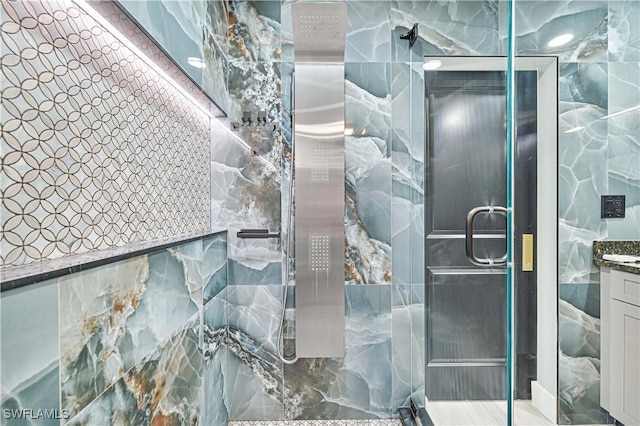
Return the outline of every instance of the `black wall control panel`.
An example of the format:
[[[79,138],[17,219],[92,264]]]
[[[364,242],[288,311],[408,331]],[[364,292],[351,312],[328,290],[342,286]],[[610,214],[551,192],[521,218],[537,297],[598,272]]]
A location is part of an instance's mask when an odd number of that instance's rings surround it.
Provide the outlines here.
[[[601,218],[625,218],[625,195],[602,195],[601,198]]]

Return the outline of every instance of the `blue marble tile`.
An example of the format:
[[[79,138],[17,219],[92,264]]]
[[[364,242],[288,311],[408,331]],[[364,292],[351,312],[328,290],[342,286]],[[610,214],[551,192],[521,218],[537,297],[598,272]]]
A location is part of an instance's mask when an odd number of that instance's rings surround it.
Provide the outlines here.
[[[394,284],[409,284],[411,280],[411,213],[413,206],[412,200],[411,151],[411,73],[410,65],[405,63],[392,63],[392,99],[391,103],[392,139],[392,213],[391,217],[392,235],[392,275]]]
[[[559,297],[590,316],[596,318],[600,317],[600,284],[559,284]]]
[[[223,111],[228,111],[228,81],[227,77],[229,73],[228,62],[229,55],[228,36],[228,2],[225,0],[216,0],[204,2],[204,19],[202,31],[203,33],[203,57],[206,65],[202,72],[202,88]]]
[[[73,415],[80,411],[96,397],[123,376],[126,371],[138,364],[162,342],[183,326],[202,307],[202,285],[201,266],[202,246],[199,240],[178,247],[130,259],[68,276],[60,279],[60,305],[74,306],[74,309],[60,309],[61,393],[62,408],[68,409]]]
[[[391,4],[392,54],[395,61],[401,61],[422,62],[424,55],[496,55],[500,53],[500,48],[498,28],[498,1],[458,1],[444,2],[433,0],[424,1],[420,0],[407,1],[401,0],[393,0]],[[408,31],[415,23],[419,23],[419,38],[411,50],[407,41],[400,39],[400,35]]]
[[[422,286],[425,284],[425,243],[424,245],[425,238],[424,223],[425,225],[424,207],[424,203],[414,203],[414,206],[412,210],[411,226],[412,238],[411,240],[412,244],[411,251],[412,260],[411,267],[411,284]]]
[[[424,74],[421,63],[412,63],[410,79],[411,85],[411,148],[411,169],[412,195],[411,200],[413,204],[411,224],[412,224],[411,275],[412,273],[411,283],[422,286],[425,282],[425,247],[424,242],[425,234],[424,227],[425,221],[424,214],[425,192],[425,153],[426,139],[424,122],[425,118],[425,95]]]
[[[389,62],[391,58],[390,3],[386,1],[356,1],[348,1],[347,37],[346,35],[345,62]]]
[[[253,156],[241,139],[220,130],[214,136],[214,142],[212,146],[212,170],[211,174],[212,194],[212,217],[215,225],[229,229],[228,244],[229,251],[228,276],[229,284],[281,284],[282,255],[279,241],[274,239],[264,240],[238,239],[235,234],[242,228],[263,228],[279,233],[281,220],[280,179],[278,170],[268,161],[258,156]]]
[[[203,344],[204,366],[203,371],[204,403],[202,414],[201,425],[226,425],[228,420],[228,412],[224,401],[226,369],[229,353],[227,346],[228,340],[228,320],[226,308],[227,289],[223,289],[204,309],[203,316]]]
[[[411,91],[411,105],[409,113],[411,114],[411,145],[410,149],[413,167],[412,172],[412,180],[418,192],[414,192],[414,203],[423,203],[424,187],[424,173],[425,151],[426,140],[425,129],[425,94],[424,71],[422,67],[422,63],[411,63],[410,83]]]
[[[281,81],[282,93],[282,109],[281,124],[284,148],[283,146],[283,160],[287,162],[290,161],[290,156],[292,136],[292,104],[293,100],[292,95],[292,82],[295,64],[291,62],[283,62],[281,65]]]
[[[230,61],[277,61],[281,59],[281,29],[280,18],[281,10],[279,1],[257,1],[229,0],[228,4],[229,18],[228,43]]]
[[[203,56],[206,66],[202,71],[202,88],[223,111],[228,111],[228,83],[227,79],[228,71],[228,61],[226,56],[221,48],[215,41],[214,36],[205,29],[203,51]],[[208,2],[211,4],[217,4],[222,2]]]
[[[411,226],[413,204],[405,198],[397,196],[394,194],[392,201],[392,278],[394,284],[411,284],[411,266],[412,262],[411,251],[411,241],[412,237],[411,230]],[[394,168],[393,171],[394,175],[399,174],[398,169]]]
[[[411,300],[412,306],[411,310],[412,326],[412,343],[415,349],[412,352],[412,358],[411,362],[412,368],[412,387],[412,399],[420,406],[425,406],[425,362],[426,340],[425,317],[426,313],[425,306],[426,302],[424,285],[414,286],[411,289]]]
[[[392,410],[395,412],[399,406],[403,406],[412,393],[412,376],[413,372],[412,357],[412,351],[417,349],[414,345],[412,338],[412,303],[411,286],[405,285],[396,285],[392,287],[392,361]]]
[[[392,354],[391,340],[392,328],[391,286],[348,286],[346,290],[347,303],[346,308],[346,352],[344,358],[300,359],[293,365],[285,365],[285,414],[288,419],[348,419],[387,418],[391,416],[392,386],[391,358]]]
[[[640,2],[633,0],[609,0],[608,35],[608,45],[609,61],[640,62],[640,26],[636,23],[640,22]]]
[[[608,6],[607,0],[571,1],[551,1],[538,0],[536,1],[518,1],[515,5],[515,18],[516,46],[517,54],[524,55],[557,55],[561,62],[607,62],[607,32]],[[547,43],[556,37],[571,32],[574,36],[570,42],[558,47],[549,47]]]
[[[391,117],[390,72],[389,64],[377,63],[357,64],[353,63],[346,66],[346,83],[345,127],[350,135],[345,137],[346,221],[346,282],[353,284],[382,284],[391,282]]]
[[[124,424],[140,425],[147,424],[160,424],[189,425],[198,424],[203,406],[203,388],[202,384],[203,356],[198,343],[200,322],[197,316],[176,333],[169,340],[123,376],[67,424],[72,425],[84,425],[88,426],[99,425]]]
[[[282,155],[282,149],[281,134],[279,130],[274,130],[273,125],[280,126],[281,112],[281,64],[274,62],[238,61],[228,63],[228,86],[229,94],[227,114],[231,121],[242,122],[243,113],[248,112],[252,118],[252,125],[242,125],[235,134],[249,146],[254,154],[260,155],[264,159],[271,163],[279,173]],[[262,111],[266,114],[267,125],[257,124],[257,117]]]
[[[202,263],[203,257],[203,244],[202,240],[197,240],[186,244],[182,244],[175,247],[167,249],[170,255],[179,262],[182,267],[184,276],[184,281],[188,289],[191,300],[198,308],[202,308],[203,302],[203,267]],[[162,256],[157,256],[153,254],[149,256],[150,264],[150,268],[155,271],[154,265],[160,265],[166,271],[167,266],[163,264],[164,260]]]
[[[423,207],[424,203],[424,85],[421,64],[394,63],[392,85],[392,127],[393,131],[392,142],[392,198],[393,208],[392,221],[393,271],[394,283],[423,283],[424,243]]]
[[[608,90],[607,78],[608,72],[608,67],[606,63],[562,63],[559,78],[559,96],[561,101],[572,102],[594,105],[607,110]]]
[[[281,37],[282,59],[283,62],[295,62],[295,57],[293,47],[293,34],[292,13],[291,4],[295,2],[295,0],[283,0],[281,7]]]
[[[228,335],[225,345],[227,356],[224,403],[230,420],[275,420],[284,418],[283,399],[286,391],[283,387],[282,378],[282,364],[276,354],[276,343],[282,306],[282,288],[273,286],[230,286],[228,290]]]
[[[202,31],[205,13],[204,8],[205,2],[200,0],[166,1],[149,1],[119,0],[119,4],[123,6],[145,29],[156,41],[191,78],[202,87],[202,69],[189,64],[188,57],[203,58],[203,42]]]
[[[640,239],[640,115],[637,109],[631,109],[640,105],[640,63],[609,63],[609,112],[611,116],[608,120],[608,158],[609,194],[621,194],[626,196],[626,210],[624,219],[608,219],[608,239]]]
[[[280,226],[280,187],[279,178],[275,169],[268,163],[258,157],[253,157],[240,140],[228,136],[223,138],[218,138],[212,149],[212,215],[214,223],[218,226],[226,228],[267,228],[273,231],[278,231]],[[228,241],[232,240],[233,235],[230,231]]]
[[[289,261],[289,280],[294,279],[295,273],[294,242],[293,243],[295,224],[295,217],[290,201],[290,193],[293,194],[291,186],[292,166],[292,113],[291,109],[292,105],[292,81],[294,69],[294,63],[282,63],[282,113],[281,120],[282,146],[281,181],[281,193],[282,243],[283,255],[286,256],[288,247],[291,254]],[[288,245],[288,238],[292,238]],[[291,229],[291,235],[289,232],[289,226]]]
[[[262,251],[258,242],[255,243],[248,243],[239,249],[235,247],[232,250],[232,256],[239,256],[229,260],[229,285],[282,285],[282,257],[275,248],[268,248]],[[269,259],[265,259],[261,254],[275,254],[276,257]],[[242,241],[238,244],[243,245]]]
[[[58,285],[54,279],[21,289],[3,292],[0,301],[0,379],[2,384],[1,407],[3,411],[9,409],[31,409],[35,414],[40,410],[56,410],[60,415],[59,380],[58,309]],[[7,419],[3,415],[3,425],[52,425],[59,424],[59,420],[51,419],[27,420]]]
[[[608,187],[607,158],[607,121],[601,119],[607,115],[606,102],[604,107],[591,102],[604,102],[607,93],[606,64],[592,64],[595,69],[591,72],[592,65],[568,63],[563,65],[560,70],[559,141],[559,274],[559,281],[563,283],[576,283],[595,282],[597,278],[592,263],[592,241],[602,239],[607,236],[607,224],[600,219],[600,195],[607,193]]]
[[[202,242],[203,247],[202,262],[202,273],[204,286],[203,293],[203,304],[205,305],[215,296],[227,286],[228,277],[227,270],[227,234],[221,234],[212,237],[204,238]]]
[[[606,416],[600,407],[600,321],[564,299],[561,289],[561,297],[558,308],[559,360],[558,370],[559,424],[577,424],[606,423]],[[565,292],[564,296],[568,296],[571,301],[580,304],[582,302],[575,292]]]
[[[210,1],[204,2],[204,15],[203,29],[206,35],[209,35],[211,42],[216,44],[219,49],[224,55],[226,57],[229,52],[228,41],[229,19],[229,4],[227,0],[214,0]]]

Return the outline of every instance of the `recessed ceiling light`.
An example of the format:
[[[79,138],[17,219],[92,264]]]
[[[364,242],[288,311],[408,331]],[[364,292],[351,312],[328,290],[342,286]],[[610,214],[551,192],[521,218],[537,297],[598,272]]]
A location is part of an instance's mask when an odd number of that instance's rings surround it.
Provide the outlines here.
[[[558,47],[563,45],[569,42],[574,38],[574,34],[566,33],[568,34],[563,34],[558,36],[554,38],[548,42],[548,47]]]
[[[423,65],[423,68],[425,71],[438,69],[442,64],[443,63],[439,60],[428,60],[430,61],[426,61]]]
[[[205,68],[206,66],[202,59],[201,58],[193,57],[189,57],[188,56],[187,61],[191,66],[198,68]]]
[[[352,128],[345,128],[344,133],[345,136],[353,136],[355,133],[354,129]]]

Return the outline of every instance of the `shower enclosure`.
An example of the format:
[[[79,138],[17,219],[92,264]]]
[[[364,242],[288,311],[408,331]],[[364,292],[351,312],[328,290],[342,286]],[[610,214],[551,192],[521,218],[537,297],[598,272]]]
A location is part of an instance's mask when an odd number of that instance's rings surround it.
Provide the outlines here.
[[[555,321],[548,327],[538,325],[540,299],[549,295],[549,284],[555,281],[555,250],[547,247],[556,240],[556,171],[543,172],[544,164],[556,164],[557,97],[557,66],[554,58],[453,57],[425,57],[421,91],[425,96],[419,105],[424,118],[411,126],[424,126],[424,177],[421,192],[424,196],[424,323],[410,325],[421,329],[424,336],[423,368],[412,368],[411,375],[422,374],[427,411],[437,411],[441,401],[504,401],[505,421],[513,421],[514,399],[537,402],[544,378],[555,376],[554,354],[547,349],[555,345]],[[350,148],[343,145],[342,133],[351,136],[344,126],[343,98],[344,50],[336,20],[345,23],[346,6],[334,15],[321,3],[292,4],[295,55],[292,151],[296,213],[295,242],[296,276],[296,351],[298,358],[345,358],[349,350],[345,348],[345,295],[340,260],[343,254],[341,205],[344,155]],[[419,253],[415,253],[410,262],[420,261]],[[421,405],[422,396],[411,396]]]
[[[70,424],[108,424],[116,419],[161,419],[180,411],[195,423],[219,426],[241,421],[397,419],[398,408],[414,403],[425,408],[437,424],[482,424],[479,411],[498,406],[489,424],[513,424],[520,407],[531,406],[551,422],[583,424],[611,422],[600,401],[600,283],[592,252],[592,241],[640,239],[640,65],[640,3],[636,0],[581,1],[391,0],[316,3],[304,0],[142,1],[20,0],[2,2],[2,123],[4,203],[4,267],[26,273],[16,282],[3,275],[3,392],[14,396],[2,400],[29,410],[72,408]],[[78,256],[81,273],[63,265],[58,281],[34,286],[41,262],[106,248],[209,228],[224,232],[130,258],[109,258],[137,268],[118,277]],[[605,194],[627,203],[612,218],[601,217],[600,204]],[[291,251],[280,236],[292,236],[296,222],[298,243]],[[48,335],[37,347],[23,342],[37,335]],[[338,36],[342,42],[339,55],[327,48]],[[297,217],[285,217],[295,194]],[[155,410],[135,403],[155,400]],[[470,406],[476,415],[463,419]],[[296,177],[296,192],[287,184]]]

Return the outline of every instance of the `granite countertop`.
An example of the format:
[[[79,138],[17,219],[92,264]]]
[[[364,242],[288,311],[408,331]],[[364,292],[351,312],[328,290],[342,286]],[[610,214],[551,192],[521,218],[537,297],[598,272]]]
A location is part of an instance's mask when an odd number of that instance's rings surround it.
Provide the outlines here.
[[[640,264],[636,263],[628,263],[614,262],[601,259],[604,254],[614,254],[640,256],[640,241],[594,241],[593,248],[593,260],[595,264],[601,267],[607,267],[618,270],[635,274],[640,274]]]

